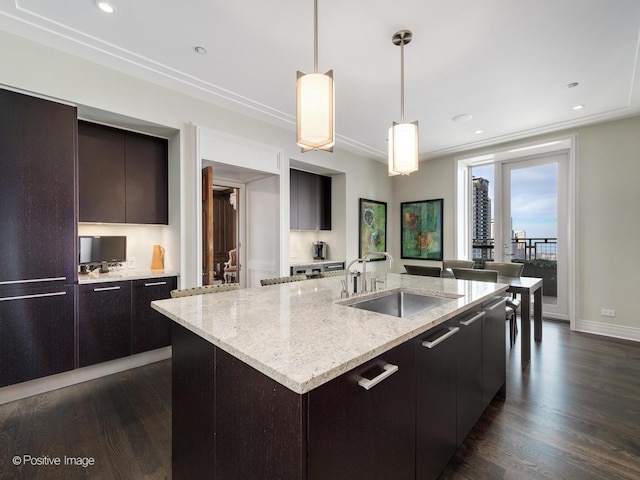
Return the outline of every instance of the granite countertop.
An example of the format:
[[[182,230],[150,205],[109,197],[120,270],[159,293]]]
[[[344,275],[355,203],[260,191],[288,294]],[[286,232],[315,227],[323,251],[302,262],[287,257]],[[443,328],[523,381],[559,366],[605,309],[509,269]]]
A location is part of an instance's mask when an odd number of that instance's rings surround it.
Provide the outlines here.
[[[186,328],[295,392],[303,394],[355,367],[451,318],[507,289],[507,285],[395,274],[378,277],[386,283],[378,294],[383,290],[403,289],[453,298],[450,302],[410,318],[400,318],[345,306],[340,297],[342,277],[333,277],[218,293],[154,301],[152,307]],[[366,298],[359,296],[345,302]]]
[[[178,272],[166,270],[142,270],[134,269],[130,270],[126,269],[114,269],[106,273],[99,273],[96,271],[89,274],[78,274],[78,284],[102,283],[107,282],[122,281],[144,279],[149,279],[157,277],[179,276]]]

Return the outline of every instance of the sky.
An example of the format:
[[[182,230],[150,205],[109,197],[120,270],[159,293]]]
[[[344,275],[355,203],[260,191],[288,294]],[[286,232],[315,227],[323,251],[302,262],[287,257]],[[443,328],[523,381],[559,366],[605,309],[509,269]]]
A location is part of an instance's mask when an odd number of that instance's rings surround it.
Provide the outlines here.
[[[511,187],[511,205],[512,227],[514,231],[525,230],[527,238],[557,238],[557,163],[549,164],[512,170]],[[489,180],[489,194],[492,200],[492,210],[494,203],[494,180],[493,165],[472,168],[473,176],[482,177]]]

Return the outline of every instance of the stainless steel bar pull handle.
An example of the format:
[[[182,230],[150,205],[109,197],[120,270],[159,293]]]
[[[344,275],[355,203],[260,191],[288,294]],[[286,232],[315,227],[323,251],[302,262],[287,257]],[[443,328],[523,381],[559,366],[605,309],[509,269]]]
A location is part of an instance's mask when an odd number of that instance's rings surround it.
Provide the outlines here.
[[[29,299],[49,297],[57,296],[66,295],[66,292],[56,292],[39,294],[25,295],[9,297],[0,297],[0,301],[7,301],[25,299]]]
[[[470,325],[479,319],[485,316],[486,315],[486,311],[482,311],[470,318],[469,319],[460,321],[459,323],[465,326],[469,326]]]
[[[122,287],[118,286],[113,286],[109,287],[104,287],[94,288],[93,291],[96,292],[109,291],[114,290],[118,290]]]
[[[0,285],[19,284],[28,283],[47,282],[58,281],[62,281],[66,280],[66,277],[53,277],[49,278],[38,278],[22,280],[6,281],[4,281],[0,282]]]
[[[459,332],[460,328],[458,327],[449,327],[448,332],[442,335],[436,339],[432,341],[423,341],[421,345],[429,349],[433,348],[443,341]]]
[[[359,385],[366,390],[369,390],[399,370],[399,366],[390,364],[386,364],[382,367],[384,371],[377,376],[372,379],[367,379],[363,377],[359,378],[358,385]]]
[[[487,312],[488,311],[492,311],[493,310],[502,304],[504,304],[506,301],[506,297],[504,298],[502,298],[491,305],[486,307]]]
[[[159,282],[145,283],[144,286],[147,287],[155,286],[166,285],[167,283],[166,281],[163,281]]]

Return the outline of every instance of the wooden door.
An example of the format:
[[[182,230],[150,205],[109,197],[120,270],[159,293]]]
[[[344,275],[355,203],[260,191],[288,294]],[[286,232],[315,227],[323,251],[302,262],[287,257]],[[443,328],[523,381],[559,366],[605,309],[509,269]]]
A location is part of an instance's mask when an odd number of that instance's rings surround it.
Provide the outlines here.
[[[213,230],[214,222],[213,174],[213,169],[210,165],[202,169],[202,246],[203,250],[202,255],[202,285],[212,285],[215,277],[214,262],[214,234]]]

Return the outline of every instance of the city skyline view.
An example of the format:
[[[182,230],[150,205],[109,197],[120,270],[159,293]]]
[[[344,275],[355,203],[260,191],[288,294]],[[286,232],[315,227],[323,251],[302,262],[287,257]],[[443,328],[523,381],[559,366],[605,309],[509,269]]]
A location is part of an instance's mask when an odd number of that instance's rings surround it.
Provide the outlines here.
[[[557,164],[553,163],[512,171],[511,186],[512,198],[511,203],[512,231],[526,231],[526,238],[557,238]],[[489,183],[489,196],[491,200],[491,216],[495,221],[494,202],[495,197],[494,186],[494,165],[486,165],[472,168],[472,176],[485,178]]]

